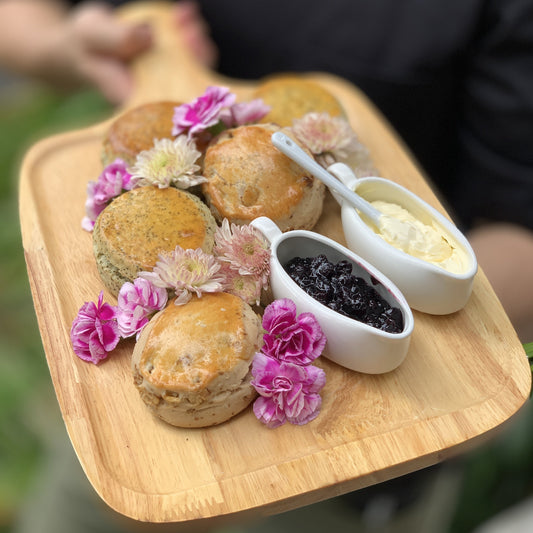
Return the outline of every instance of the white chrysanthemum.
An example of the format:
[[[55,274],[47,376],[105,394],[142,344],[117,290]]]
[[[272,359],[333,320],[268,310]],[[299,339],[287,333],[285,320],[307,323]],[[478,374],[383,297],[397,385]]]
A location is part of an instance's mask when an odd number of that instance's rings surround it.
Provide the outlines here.
[[[195,163],[201,154],[196,148],[194,142],[189,140],[186,135],[181,135],[173,139],[168,138],[154,139],[154,146],[149,150],[144,150],[137,155],[136,161],[131,170],[132,177],[138,186],[152,185],[161,188],[166,188],[173,185],[181,189],[185,189],[203,182],[208,181],[202,176],[197,174],[201,167]]]

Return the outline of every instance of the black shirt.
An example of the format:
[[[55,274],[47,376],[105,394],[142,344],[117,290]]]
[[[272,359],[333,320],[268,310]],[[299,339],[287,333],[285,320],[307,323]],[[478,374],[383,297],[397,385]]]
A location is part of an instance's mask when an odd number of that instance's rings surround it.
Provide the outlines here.
[[[255,79],[274,72],[325,71],[346,78],[368,95],[402,136],[440,192],[456,220],[465,230],[480,219],[520,223],[533,229],[533,0],[329,0],[325,2],[314,0],[198,0],[220,52],[219,70],[229,77]]]

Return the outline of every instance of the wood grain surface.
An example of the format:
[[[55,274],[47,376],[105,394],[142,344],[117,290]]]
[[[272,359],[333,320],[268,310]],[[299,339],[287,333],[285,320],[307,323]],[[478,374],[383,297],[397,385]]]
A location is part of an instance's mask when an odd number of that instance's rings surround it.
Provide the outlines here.
[[[523,348],[482,270],[477,274],[471,299],[462,311],[446,316],[430,316],[415,311],[415,328],[406,361],[396,370],[384,375],[366,375],[347,370],[323,359],[321,363],[327,374],[321,416],[304,427],[286,425],[270,431],[257,421],[250,409],[219,427],[191,430],[174,428],[154,418],[144,406],[132,382],[129,363],[134,341],[124,342],[108,360],[97,367],[79,360],[72,351],[68,335],[71,323],[84,301],[95,300],[102,287],[93,258],[91,235],[81,229],[87,182],[99,176],[101,141],[109,122],[43,140],[30,149],[24,160],[20,180],[20,215],[24,249],[37,317],[50,372],[68,433],[87,477],[103,500],[119,513],[143,522],[187,522],[218,517],[273,514],[370,485],[435,463],[471,447],[491,435],[523,405],[530,391],[531,375]],[[183,50],[171,21],[168,3],[137,4],[122,12],[125,18],[150,21],[157,29],[157,47],[135,65],[136,93],[126,107],[165,98],[189,101],[203,92],[208,84],[227,84],[243,100],[255,84],[225,79],[197,66]],[[338,78],[318,73],[308,73],[337,96],[348,112],[351,124],[369,150],[381,175],[398,182],[445,212],[402,142],[358,89]],[[338,205],[329,197],[316,230],[344,243]],[[115,302],[106,292],[106,301]]]

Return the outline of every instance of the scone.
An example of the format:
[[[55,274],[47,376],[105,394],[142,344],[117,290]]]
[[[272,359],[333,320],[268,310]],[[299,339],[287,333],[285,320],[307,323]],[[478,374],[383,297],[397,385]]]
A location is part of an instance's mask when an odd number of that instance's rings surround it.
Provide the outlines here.
[[[284,231],[291,229],[312,229],[320,217],[324,200],[325,186],[308,172],[278,150],[271,142],[272,133],[280,130],[278,126],[271,124],[255,124],[227,130],[219,135],[208,148],[205,155],[203,174],[208,181],[202,184],[202,192],[206,201],[217,220],[221,221],[225,218],[236,224],[247,224],[257,217],[264,216],[271,218]]]
[[[194,296],[186,305],[176,306],[171,302],[164,310],[155,315],[142,331],[133,351],[132,366],[134,381],[142,399],[154,415],[175,426],[190,428],[212,426],[226,421],[247,407],[256,396],[254,388],[250,385],[251,377],[250,367],[255,353],[259,350],[262,342],[261,318],[241,298],[225,293],[206,293],[200,298]]]
[[[332,116],[346,116],[344,109],[336,97],[321,85],[316,82],[293,75],[278,75],[267,79],[259,84],[253,94],[252,98],[260,98],[272,109],[260,122],[265,123],[275,123],[283,127],[292,126],[294,120],[310,112],[327,113]]]
[[[93,232],[93,250],[99,274],[106,287],[116,296],[124,282],[133,281],[140,270],[151,271],[157,262],[159,252],[171,252],[179,245],[186,249],[201,249],[208,253],[212,252],[217,224],[208,207],[196,196],[188,192],[171,187],[162,189],[151,186],[145,186],[126,192],[115,199],[101,212],[96,221]]]
[[[181,103],[170,101],[159,101],[144,104],[131,109],[118,116],[111,124],[103,139],[102,161],[105,166],[114,161],[117,157],[121,158],[130,165],[134,164],[137,154],[144,150],[152,149],[154,139],[172,138],[172,131],[173,125],[172,120],[175,107]]]

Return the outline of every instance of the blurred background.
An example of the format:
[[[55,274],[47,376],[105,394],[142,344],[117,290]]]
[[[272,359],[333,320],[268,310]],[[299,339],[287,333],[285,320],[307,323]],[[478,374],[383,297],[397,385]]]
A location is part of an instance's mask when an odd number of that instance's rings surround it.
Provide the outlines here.
[[[0,381],[0,532],[10,532],[13,518],[32,485],[47,453],[53,444],[57,432],[62,431],[59,410],[55,399],[41,342],[29,287],[20,235],[17,197],[19,167],[25,151],[37,140],[57,132],[70,130],[97,122],[111,113],[111,107],[99,96],[90,92],[83,92],[67,97],[24,80],[8,77],[0,72]]]
[[[11,532],[18,512],[31,493],[58,440],[66,437],[52,387],[40,339],[27,278],[18,220],[18,175],[20,164],[26,150],[39,139],[60,132],[79,128],[96,123],[110,116],[113,110],[97,93],[88,91],[67,96],[26,81],[5,76],[0,72],[0,360],[0,533]],[[527,405],[492,441],[444,465],[452,474],[453,482],[441,483],[435,495],[436,501],[447,502],[448,531],[455,533],[470,532],[495,514],[526,499],[533,494],[533,413]]]

